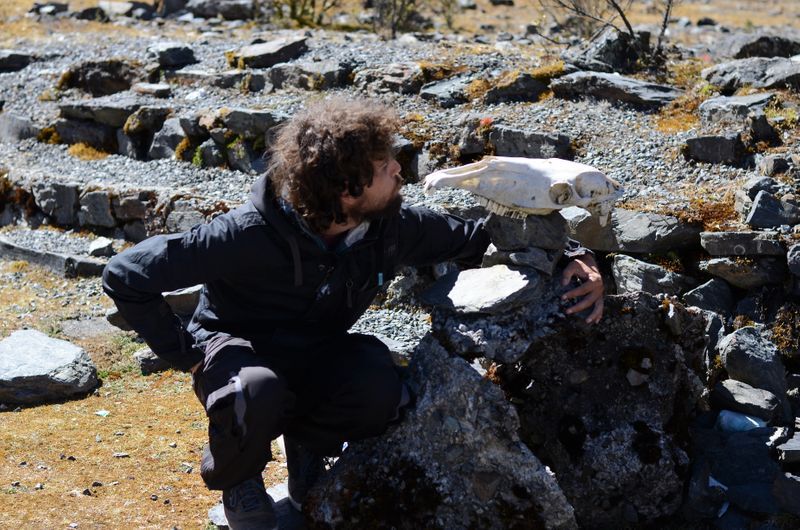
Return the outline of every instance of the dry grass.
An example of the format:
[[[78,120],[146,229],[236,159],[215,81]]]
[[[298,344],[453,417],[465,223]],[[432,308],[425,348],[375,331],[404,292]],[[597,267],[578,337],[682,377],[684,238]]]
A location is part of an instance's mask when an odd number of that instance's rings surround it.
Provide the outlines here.
[[[664,204],[660,201],[636,198],[628,200],[618,206],[624,209],[673,216],[677,218],[683,222],[700,226],[706,231],[729,231],[741,228],[738,213],[734,210],[735,194],[735,183],[723,188],[712,188],[705,186],[691,188],[688,192],[685,204]]]
[[[132,370],[131,353],[142,346],[130,334],[121,332],[70,341],[86,349],[97,366],[104,383],[94,395],[66,402],[22,409],[18,412],[0,412],[0,528],[53,529],[76,523],[82,528],[205,528],[208,509],[218,501],[219,493],[207,491],[198,474],[200,453],[206,438],[206,423],[204,414],[192,391],[188,375],[172,372],[144,377]],[[112,303],[99,293],[99,279],[65,279],[22,261],[0,261],[0,339],[25,325],[61,338],[60,323],[64,320],[101,313]],[[267,467],[264,478],[270,485],[285,480],[285,466],[278,460]],[[102,409],[109,412],[107,418],[94,414]],[[114,458],[113,453],[128,453],[126,458]]]
[[[109,153],[97,149],[85,143],[78,143],[70,146],[67,152],[71,155],[82,160],[100,160],[108,157]]]

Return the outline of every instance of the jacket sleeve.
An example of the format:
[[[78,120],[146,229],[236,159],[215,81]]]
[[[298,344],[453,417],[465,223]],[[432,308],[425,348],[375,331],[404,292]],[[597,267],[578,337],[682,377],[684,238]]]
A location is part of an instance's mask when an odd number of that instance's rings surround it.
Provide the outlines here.
[[[203,353],[194,348],[194,339],[184,328],[163,297],[161,293],[194,285],[235,273],[248,262],[243,253],[246,246],[234,219],[224,215],[207,224],[199,225],[184,233],[154,236],[121,253],[110,260],[103,272],[103,289],[112,298],[124,319],[147,343],[154,353],[178,369],[186,371],[203,358]]]
[[[433,264],[445,261],[454,261],[468,265],[478,265],[490,241],[489,236],[483,226],[483,221],[466,220],[450,214],[440,214],[424,208],[409,207],[402,209],[398,236],[399,244],[399,262],[403,265],[420,266]]]

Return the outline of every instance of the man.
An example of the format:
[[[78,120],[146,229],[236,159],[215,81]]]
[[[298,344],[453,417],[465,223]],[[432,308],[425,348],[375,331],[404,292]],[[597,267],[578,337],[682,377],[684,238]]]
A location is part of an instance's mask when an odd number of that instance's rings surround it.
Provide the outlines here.
[[[371,102],[333,99],[312,106],[282,126],[274,144],[268,177],[255,183],[248,203],[186,233],[154,236],[112,259],[104,271],[104,288],[127,321],[157,354],[178,369],[192,371],[195,391],[209,417],[209,442],[202,455],[201,476],[210,489],[222,489],[224,509],[231,528],[273,528],[277,523],[260,474],[271,457],[269,443],[283,433],[287,452],[290,500],[299,509],[307,491],[323,470],[322,456],[336,454],[344,442],[381,434],[409,399],[385,346],[374,337],[347,332],[401,265],[419,266],[450,260],[476,265],[490,242],[482,224],[422,209],[402,207],[400,167],[391,152],[399,121],[389,109]],[[603,282],[592,258],[584,249],[572,249],[573,260],[565,269],[564,284],[576,275],[585,282],[565,296],[580,299],[568,313],[595,307],[586,321],[598,322],[602,313]],[[164,301],[161,292],[204,283],[199,305],[186,330]]]

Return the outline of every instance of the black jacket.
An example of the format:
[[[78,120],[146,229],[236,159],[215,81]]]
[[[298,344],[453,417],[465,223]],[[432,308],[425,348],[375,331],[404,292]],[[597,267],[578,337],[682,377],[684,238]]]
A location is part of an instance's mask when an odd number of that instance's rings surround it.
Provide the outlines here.
[[[263,177],[254,186],[248,203],[184,233],[154,236],[111,259],[103,273],[103,289],[115,302],[121,314],[157,354],[179,369],[187,370],[202,359],[202,352],[193,346],[220,332],[257,342],[266,341],[277,330],[295,330],[303,334],[320,334],[344,332],[366,311],[381,285],[389,281],[400,266],[418,266],[450,260],[477,264],[489,243],[489,237],[480,222],[470,221],[420,208],[403,207],[397,216],[372,223],[363,238],[351,246],[337,251],[327,250],[276,203],[267,180]],[[187,329],[183,328],[160,293],[204,283],[199,304]]]

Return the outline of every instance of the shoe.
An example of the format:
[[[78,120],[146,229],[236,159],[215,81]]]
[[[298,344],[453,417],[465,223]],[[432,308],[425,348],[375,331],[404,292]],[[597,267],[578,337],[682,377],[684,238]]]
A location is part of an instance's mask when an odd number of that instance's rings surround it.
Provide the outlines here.
[[[277,518],[274,508],[274,501],[267,493],[260,473],[258,476],[248,479],[230,488],[223,490],[222,498],[224,512],[228,523],[228,527],[232,530],[278,530]]]
[[[303,503],[308,493],[314,485],[325,472],[325,460],[323,456],[315,453],[288,437],[284,436],[285,455],[287,460],[289,501],[296,510],[301,511]]]

